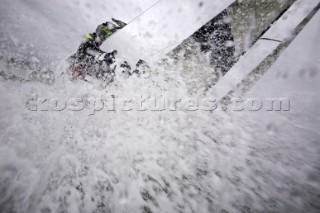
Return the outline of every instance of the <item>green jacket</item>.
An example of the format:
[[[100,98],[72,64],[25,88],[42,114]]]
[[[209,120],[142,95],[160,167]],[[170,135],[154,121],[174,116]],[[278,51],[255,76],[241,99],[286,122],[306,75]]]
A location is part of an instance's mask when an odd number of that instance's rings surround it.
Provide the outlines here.
[[[112,18],[112,21],[116,24],[110,23],[112,22],[107,22],[102,24],[97,27],[96,32],[97,36],[98,36],[104,41],[117,31],[120,29],[121,29],[126,26],[126,23],[122,22],[123,21],[117,20]],[[109,28],[108,25],[109,24],[113,25],[112,29]]]

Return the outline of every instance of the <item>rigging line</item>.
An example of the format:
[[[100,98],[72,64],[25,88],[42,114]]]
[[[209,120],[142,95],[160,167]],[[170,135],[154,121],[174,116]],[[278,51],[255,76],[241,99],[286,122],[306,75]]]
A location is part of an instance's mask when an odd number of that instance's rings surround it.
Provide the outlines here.
[[[152,58],[153,57],[158,55],[168,48],[174,46],[172,45],[177,45],[178,42],[173,42],[175,43],[172,43],[160,50],[155,52],[156,53],[152,54]]]
[[[158,4],[159,3],[163,0],[158,0],[157,2],[153,4],[153,5],[143,12],[134,18],[129,22],[125,25],[125,27],[127,26],[137,19],[143,15]],[[108,39],[112,37],[117,34],[120,30],[119,30],[115,32],[108,38]]]
[[[150,7],[142,13],[138,15],[138,16],[132,19],[127,25],[128,25],[143,15],[158,4],[159,3],[163,0],[160,0],[155,3]]]

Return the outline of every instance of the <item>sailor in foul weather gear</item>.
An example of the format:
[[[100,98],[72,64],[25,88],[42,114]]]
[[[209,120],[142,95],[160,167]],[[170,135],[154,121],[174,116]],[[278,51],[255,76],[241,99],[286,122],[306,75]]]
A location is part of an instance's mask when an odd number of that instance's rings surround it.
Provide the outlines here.
[[[103,42],[113,34],[117,31],[121,29],[126,26],[126,23],[123,22],[119,20],[112,18],[112,20],[114,23],[108,21],[104,23],[103,23],[97,27],[96,32],[97,36],[101,38],[102,42]]]
[[[112,61],[117,52],[115,50],[111,53],[107,54],[99,48],[104,41],[117,31],[123,28],[127,24],[123,22],[112,18],[113,23],[108,21],[99,25],[96,30],[96,32],[92,33],[86,35],[86,39],[79,47],[75,55],[74,54],[75,60],[73,68],[71,80],[74,80],[81,76],[81,77],[85,77],[87,74],[91,75],[95,74],[92,72],[97,71],[91,66],[97,63],[97,59],[101,60],[101,56],[102,54],[108,63]]]

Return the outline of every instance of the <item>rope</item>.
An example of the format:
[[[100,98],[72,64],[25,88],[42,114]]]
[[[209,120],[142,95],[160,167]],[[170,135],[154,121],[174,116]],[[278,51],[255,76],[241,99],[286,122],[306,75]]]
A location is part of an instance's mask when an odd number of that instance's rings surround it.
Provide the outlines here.
[[[134,18],[129,22],[127,23],[125,27],[127,26],[143,15],[158,4],[163,0],[158,0],[157,2],[153,4],[153,5],[143,12]],[[108,37],[108,39],[109,39],[118,33],[120,30],[117,31],[113,33],[113,34]]]
[[[158,4],[163,0],[160,0],[155,3],[150,7],[142,13],[140,14],[129,22],[127,25],[128,25],[143,15]]]

